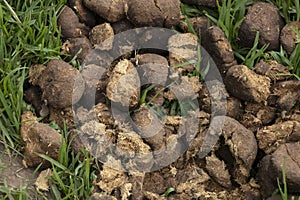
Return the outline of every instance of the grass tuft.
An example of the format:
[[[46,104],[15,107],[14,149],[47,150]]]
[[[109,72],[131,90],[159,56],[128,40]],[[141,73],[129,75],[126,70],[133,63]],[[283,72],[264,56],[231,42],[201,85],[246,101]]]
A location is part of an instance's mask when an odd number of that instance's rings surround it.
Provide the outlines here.
[[[57,24],[57,20],[60,9],[66,2],[66,0],[47,1],[39,0],[34,1],[30,0],[20,1],[22,0],[3,0],[0,4],[0,92],[0,140],[6,144],[14,148],[19,147],[21,143],[19,132],[20,130],[20,116],[26,105],[23,100],[23,86],[27,77],[27,73],[29,66],[34,63],[45,63],[54,58],[59,58],[61,45],[60,32]]]
[[[92,165],[93,159],[91,155],[90,155],[84,150],[76,154],[71,150],[71,143],[74,138],[68,139],[68,132],[65,126],[64,130],[59,130],[62,134],[62,140],[61,147],[59,153],[58,160],[55,160],[45,155],[40,154],[39,156],[50,162],[52,166],[53,175],[50,178],[50,191],[54,199],[72,200],[75,199],[88,199],[91,195],[94,189],[94,185],[93,184],[96,179],[95,170],[96,165]]]
[[[220,27],[224,32],[226,37],[231,45],[235,55],[242,63],[252,69],[256,63],[264,54],[267,48],[267,45],[265,45],[260,49],[258,49],[258,45],[259,33],[257,32],[253,46],[251,49],[245,48],[240,48],[237,42],[238,40],[238,32],[239,28],[243,21],[246,11],[246,6],[250,3],[252,3],[252,1],[243,0],[239,1],[229,0],[224,0],[220,6],[219,2],[217,7],[218,11],[218,17],[214,17],[207,13],[205,14],[209,19]]]
[[[241,49],[238,51],[236,51],[234,52],[235,56],[239,58],[242,62],[242,63],[251,69],[255,66],[260,59],[261,58],[263,57],[265,52],[268,47],[268,45],[261,46],[263,47],[259,49],[258,46],[259,37],[259,33],[257,30],[256,35],[253,45],[253,46],[250,50],[246,49]],[[242,55],[246,54],[245,55],[245,56]],[[240,54],[239,52],[240,50]],[[244,51],[246,52],[243,52]]]
[[[300,7],[299,0],[270,0],[269,2],[273,3],[280,11],[281,15],[285,20],[286,23],[290,23],[292,21],[300,21]]]
[[[220,27],[224,32],[227,38],[231,45],[234,50],[238,48],[238,46],[236,42],[237,40],[238,31],[239,27],[243,21],[245,14],[246,10],[246,6],[247,0],[236,1],[232,0],[223,0],[221,6],[218,2],[218,17],[215,17],[208,13],[205,14],[208,18]]]
[[[287,53],[283,48],[281,45],[280,50],[279,52],[275,51],[271,51],[266,53],[265,55],[265,59],[274,60],[283,65],[288,67],[294,77],[298,80],[300,80],[300,41],[296,41],[296,45],[294,50],[293,51],[290,56]],[[296,30],[294,30],[297,34],[300,38],[300,32]]]

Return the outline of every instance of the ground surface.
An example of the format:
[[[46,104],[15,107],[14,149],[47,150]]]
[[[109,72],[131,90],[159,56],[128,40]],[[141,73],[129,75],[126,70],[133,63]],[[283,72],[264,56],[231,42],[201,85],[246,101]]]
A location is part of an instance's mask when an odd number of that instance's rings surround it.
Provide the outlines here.
[[[4,1],[0,5],[0,21],[3,28],[0,32],[2,53],[0,59],[1,72],[0,115],[1,141],[10,147],[0,146],[0,197],[26,199],[175,199],[288,199],[286,194],[297,196],[300,192],[300,77],[300,24],[300,3],[288,1],[223,1],[220,6],[214,1],[184,1],[174,0],[164,1],[118,0],[101,2],[94,0],[71,0],[67,2],[46,3],[42,1],[21,3]],[[25,32],[31,33],[20,39],[10,36],[17,31],[20,36]],[[46,168],[49,174],[40,178],[36,183],[37,176]],[[10,44],[16,45],[15,49],[9,49]],[[17,155],[14,150],[20,151],[22,155]]]

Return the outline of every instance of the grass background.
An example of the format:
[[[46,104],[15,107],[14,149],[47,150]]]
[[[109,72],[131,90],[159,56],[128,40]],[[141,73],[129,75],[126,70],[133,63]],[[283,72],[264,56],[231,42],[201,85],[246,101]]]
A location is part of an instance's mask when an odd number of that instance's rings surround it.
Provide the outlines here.
[[[57,19],[60,9],[66,2],[66,0],[60,0],[50,1],[38,0],[34,1],[30,0],[8,0],[10,1],[2,0],[0,6],[0,89],[0,124],[1,140],[5,145],[9,145],[14,148],[20,148],[21,143],[19,131],[20,131],[20,116],[26,105],[23,101],[23,86],[27,77],[28,67],[35,63],[39,63],[43,64],[47,62],[51,59],[60,57],[60,48],[61,44],[59,27],[57,25]]]

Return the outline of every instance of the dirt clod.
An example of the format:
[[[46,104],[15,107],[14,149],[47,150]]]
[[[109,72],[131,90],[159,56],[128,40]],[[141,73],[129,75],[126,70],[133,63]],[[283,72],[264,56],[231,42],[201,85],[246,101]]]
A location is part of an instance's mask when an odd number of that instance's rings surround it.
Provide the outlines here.
[[[90,200],[116,200],[118,199],[114,197],[114,196],[102,194],[103,193],[94,193],[90,198]]]
[[[65,41],[63,45],[62,46],[62,53],[69,55],[66,59],[67,61],[71,61],[76,55],[78,61],[82,64],[87,55],[91,52],[92,48],[92,46],[88,38],[84,37],[79,37],[81,38],[71,38]]]
[[[177,172],[176,178],[178,185],[176,188],[176,193],[179,193],[181,199],[190,199],[199,197],[200,194],[204,192],[206,183],[210,180],[210,178],[208,174],[201,168],[196,165],[192,165],[190,166],[186,166],[186,169],[181,170]],[[177,199],[175,195],[174,199]]]
[[[145,174],[146,173],[131,173],[129,176],[129,181],[128,185],[129,185],[131,189],[128,193],[132,199],[142,200],[144,196],[143,192],[144,188],[143,185]]]
[[[128,8],[127,15],[130,21],[138,27],[145,26],[164,27],[169,28],[179,23],[180,15],[180,0],[143,0],[145,1],[137,0],[129,0],[128,3]]]
[[[115,164],[120,167],[119,170],[123,168],[121,165],[119,166],[118,162],[114,163],[114,161],[108,161],[109,157],[108,153],[110,148],[115,144],[116,139],[116,135],[117,135],[115,130],[110,129],[110,127],[105,124],[100,122],[95,119],[96,118],[95,114],[93,110],[89,112],[86,111],[81,108],[82,111],[77,111],[79,115],[87,114],[84,116],[80,117],[80,123],[77,124],[77,129],[73,129],[71,132],[70,138],[75,137],[72,141],[72,146],[73,150],[77,153],[83,148],[88,152],[93,155],[103,163],[108,162],[111,164]]]
[[[241,118],[243,114],[243,106],[240,100],[234,97],[231,97],[227,98],[227,106],[226,115],[239,121]]]
[[[108,106],[102,103],[100,103],[95,106],[94,111],[96,113],[97,119],[98,119],[100,123],[102,123],[111,128],[115,125],[115,120],[113,119],[110,109],[107,107]]]
[[[224,107],[228,106],[227,101],[228,94],[223,83],[217,80],[212,80],[214,81],[208,81],[204,84],[203,84],[201,89],[199,93],[199,104],[201,109],[208,113],[220,115],[226,114],[226,108]]]
[[[162,127],[161,121],[159,119],[155,113],[145,105],[144,104],[133,114],[132,119],[135,122],[136,128],[138,131],[139,135],[141,135],[141,137],[146,138],[150,137],[156,134]],[[160,140],[156,141],[159,142]]]
[[[137,105],[139,100],[140,91],[139,84],[139,77],[137,72],[134,66],[130,61],[126,60],[122,60],[117,64],[113,70],[106,88],[107,96],[113,102],[121,104],[122,106],[129,107],[133,107]]]
[[[270,96],[270,104],[274,104],[281,111],[285,111],[289,112],[292,108],[300,102],[300,81],[294,80],[289,80],[291,81],[287,81],[279,82],[274,85],[272,92]]]
[[[111,25],[115,34],[116,34],[129,30],[134,28],[134,26],[130,21],[126,19],[123,19],[114,23],[111,23]]]
[[[161,194],[166,190],[165,181],[162,175],[158,172],[154,172],[146,174],[144,181],[144,187],[147,191],[152,192],[156,194]],[[157,184],[150,184],[154,182]]]
[[[22,114],[21,119],[21,137],[25,144],[24,160],[24,164],[28,167],[36,167],[43,162],[43,167],[49,166],[49,163],[44,161],[45,160],[36,154],[44,154],[54,159],[57,159],[60,147],[61,141],[61,135],[54,129],[49,126],[49,125],[38,122],[36,117],[29,111]]]
[[[276,108],[259,103],[247,102],[245,107],[244,110],[245,113],[242,116],[240,122],[247,128],[256,133],[256,132],[264,126],[271,124],[274,122],[277,116],[276,112]]]
[[[250,113],[245,113],[242,117],[240,122],[248,129],[255,133],[259,130],[258,129],[262,128],[263,126],[261,120],[259,119],[254,115]]]
[[[281,144],[284,144],[288,142],[296,142],[300,140],[300,122],[294,121],[286,121],[284,122],[279,123],[269,126],[267,126],[257,132],[257,137],[259,144],[259,148],[263,150],[266,154],[270,154],[274,152]]]
[[[161,195],[147,191],[142,192],[144,193],[144,198],[147,200],[165,200],[166,198],[161,196]]]
[[[191,100],[196,98],[198,95],[194,90],[194,85],[189,81],[193,80],[191,79],[187,76],[178,76],[180,75],[176,72],[170,75],[174,77],[172,84],[169,86],[169,90],[164,93],[164,97],[167,99],[171,101],[172,100],[190,98]]]
[[[65,124],[67,128],[70,129],[74,128],[74,119],[73,121],[74,115],[72,107],[67,107],[62,109],[58,109],[53,107],[49,107],[49,121],[53,121],[57,124],[58,124],[61,129],[64,129]]]
[[[99,187],[101,189],[107,193],[108,194],[109,194],[114,190],[118,189],[119,188],[128,181],[128,177],[127,176],[124,172],[113,169],[108,167],[109,166],[104,165],[103,168],[103,169],[100,173],[99,178],[100,180],[97,184]]]
[[[168,43],[170,65],[172,69],[180,73],[187,72],[191,72],[195,69],[197,58],[197,50],[198,40],[197,36],[194,35],[190,33],[187,33],[183,34],[177,34],[170,37]]]
[[[240,40],[239,42],[241,46],[251,48],[255,39],[256,31],[259,31],[259,48],[266,44],[269,44],[268,50],[275,50],[279,49],[279,41],[280,31],[283,26],[283,21],[280,15],[279,11],[277,7],[270,3],[260,2],[256,2],[251,6],[247,8],[247,13],[240,27],[238,36]]]
[[[214,25],[214,23],[212,22],[208,23],[208,18],[204,16],[199,16],[201,17],[193,17],[189,19],[190,23],[193,27],[193,28],[198,36],[201,36],[201,38],[204,38],[204,32],[208,29],[210,25]],[[179,25],[179,27],[184,31],[182,32],[188,33],[190,32],[189,29],[188,25],[186,21],[181,21]]]
[[[183,3],[194,5],[205,6],[209,7],[213,7],[213,8],[217,6],[217,1],[215,0],[182,0]]]
[[[79,101],[83,93],[85,86],[82,78],[77,70],[67,63],[61,60],[51,60],[47,65],[47,67],[40,66],[38,67],[34,67],[30,69],[30,81],[33,85],[37,85],[41,88],[42,92],[42,99],[48,103],[51,106],[55,108],[66,108]]]
[[[70,6],[75,12],[78,16],[81,23],[84,23],[90,27],[92,27],[96,25],[96,17],[95,13],[94,13],[88,9],[83,5],[83,0],[68,0],[68,2]]]
[[[62,135],[52,127],[60,126],[63,130],[65,124],[70,132],[67,139],[71,146],[70,154],[78,155],[81,162],[85,159],[82,150],[95,158],[90,164],[97,178],[90,186],[95,186],[91,199],[132,200],[187,200],[194,199],[255,200],[266,199],[278,188],[277,177],[282,184],[282,166],[286,166],[287,183],[289,192],[299,194],[300,182],[300,110],[300,81],[296,80],[298,70],[285,65],[297,57],[290,56],[299,38],[293,29],[300,30],[300,22],[292,22],[283,27],[285,9],[270,3],[258,2],[246,3],[248,10],[236,10],[237,2],[231,2],[230,18],[244,17],[240,23],[234,20],[232,26],[240,29],[232,37],[220,23],[214,24],[212,17],[230,3],[213,0],[69,0],[62,9],[58,21],[64,43],[61,49],[63,59],[72,63],[73,67],[64,61],[53,59],[46,65],[32,65],[29,70],[29,80],[24,82],[24,100],[34,106],[37,116],[43,117],[42,121],[51,125],[43,124],[30,112],[24,112],[21,118],[21,137],[25,145],[23,165],[27,167],[35,167],[42,163],[42,170],[51,164],[36,154],[45,154],[57,161]],[[258,49],[265,45],[269,45],[267,50],[277,50],[255,57],[255,67],[242,65],[251,53],[251,60],[257,51],[247,51],[252,47],[257,31],[259,32]],[[48,194],[49,185],[46,173],[42,173],[36,182],[37,189]],[[20,165],[16,165],[8,175],[0,169],[0,180],[17,180],[15,176],[19,174]],[[0,155],[0,168],[6,164],[7,156],[2,160]],[[288,14],[291,18],[284,21],[293,20],[294,14],[289,8]],[[277,51],[281,44],[286,51]],[[166,196],[166,190],[175,190]]]
[[[156,151],[154,154],[155,156],[154,160],[155,164],[159,164],[162,162],[161,159],[165,159],[158,154],[162,153],[164,155],[171,152],[171,151],[175,149],[169,149],[168,150],[167,145],[171,145],[167,142],[175,142],[171,140],[169,141],[170,137],[172,137],[172,131],[175,131],[169,126],[163,126],[162,122],[160,121],[153,111],[145,107],[140,108],[136,113],[135,112],[132,118],[136,125],[140,135],[142,135],[142,137],[146,144],[147,144],[151,147],[152,151]]]
[[[224,162],[220,160],[214,155],[204,158],[206,159],[206,168],[210,176],[217,182],[222,186],[226,188],[230,188],[232,185],[230,178],[231,178],[229,173]]]
[[[276,108],[260,104],[261,103],[255,103],[247,102],[246,106],[245,107],[245,112],[253,115],[259,120],[260,120],[263,125],[265,125],[269,124],[274,121],[277,116],[276,115]]]
[[[233,51],[231,46],[223,31],[217,26],[213,25],[204,31],[202,40],[202,44],[205,49],[213,59],[221,74],[222,75],[226,74],[227,70],[232,66],[237,64],[237,61],[235,60]]]
[[[155,54],[141,54],[143,55],[138,55],[136,58],[138,66],[137,68],[138,72],[140,75],[141,83],[142,85],[149,84],[153,84],[158,85],[165,86],[169,74],[168,63],[168,62],[166,58],[162,56]]]
[[[206,132],[209,126],[210,120],[210,114],[203,111],[201,111],[196,114],[198,115],[197,117],[199,120],[198,129],[199,129],[197,134],[193,139],[186,153],[187,160],[188,159],[195,157],[199,152],[202,147]]]
[[[290,55],[293,51],[295,49],[296,43],[300,38],[299,37],[295,31],[299,31],[300,27],[300,22],[296,21],[294,21],[284,26],[282,30],[281,29],[280,41],[283,47],[287,52]]]
[[[186,33],[184,34],[177,34],[170,37],[168,43],[169,57],[171,69],[172,69],[180,73],[187,72],[192,72],[195,68],[197,61],[197,57],[198,53],[197,50],[198,40],[197,36],[194,35],[190,33]]]
[[[278,187],[277,184],[277,178],[279,178],[281,184],[283,183],[282,176],[282,167],[285,166],[285,171],[287,188],[289,188],[289,193],[299,192],[300,184],[299,186],[300,180],[300,171],[299,167],[300,159],[299,155],[300,147],[300,143],[287,143],[282,145],[273,153],[264,157],[261,162],[258,174],[259,183],[261,184],[261,191],[263,196],[270,196],[274,190]]]
[[[117,146],[116,154],[121,158],[131,159],[125,164],[124,168],[130,171],[139,171],[137,170],[144,171],[150,171],[152,167],[153,163],[153,156],[151,152],[151,147],[150,149],[149,145],[145,144],[140,136],[136,133],[132,131],[130,133],[128,130],[125,132],[119,132],[118,135],[117,142],[116,146]]]
[[[107,50],[111,49],[113,44],[112,45],[114,33],[113,29],[109,23],[104,23],[93,27],[90,33],[89,34],[89,38],[91,42],[93,45],[102,43],[105,41],[107,48]],[[108,41],[109,40],[111,41]]]
[[[229,117],[223,116],[218,116],[213,119],[219,122],[224,122],[224,126],[221,133],[219,131],[217,127],[211,127],[209,134],[211,138],[215,136],[211,134],[220,134],[224,137],[224,143],[218,149],[214,151],[217,156],[223,160],[227,166],[229,170],[230,174],[237,184],[242,184],[246,183],[246,181],[250,174],[250,170],[255,159],[257,152],[257,145],[256,140],[253,133],[237,121]]]
[[[84,5],[89,9],[92,11],[93,11],[101,17],[105,19],[109,22],[115,22],[120,20],[125,17],[125,0],[83,0]]]
[[[291,74],[290,73],[288,69],[284,66],[275,61],[265,62],[264,60],[260,60],[260,62],[256,65],[255,66],[254,70],[257,74],[264,75],[268,77],[274,82],[287,79]]]
[[[101,101],[104,101],[103,92],[105,89],[107,82],[107,77],[105,73],[106,72],[106,68],[93,64],[88,64],[90,65],[85,65],[81,71],[81,75],[84,80],[85,84],[85,89],[81,99],[80,100],[80,101],[76,104],[87,108],[91,108],[95,105]]]
[[[52,170],[48,168],[48,169],[41,171],[39,175],[36,180],[35,185],[37,189],[37,190],[42,191],[49,191],[49,177],[53,174]]]
[[[259,75],[254,72],[247,67],[243,65],[235,65],[228,70],[227,75],[226,73],[225,84],[227,89],[232,95],[241,100],[258,102],[258,103],[266,101],[270,94],[270,79],[267,77]]]
[[[31,86],[31,87],[25,90],[24,93],[24,97],[23,97],[26,102],[33,105],[34,108],[37,115],[38,116],[44,117],[48,115],[49,113],[49,109],[46,104],[46,102],[42,101],[41,96],[41,92],[39,87],[35,86]]]
[[[73,38],[87,36],[88,34],[89,28],[85,25],[84,24],[79,22],[79,18],[71,8],[67,6],[65,6],[58,19],[58,24],[61,28],[61,32],[63,37],[66,38]]]

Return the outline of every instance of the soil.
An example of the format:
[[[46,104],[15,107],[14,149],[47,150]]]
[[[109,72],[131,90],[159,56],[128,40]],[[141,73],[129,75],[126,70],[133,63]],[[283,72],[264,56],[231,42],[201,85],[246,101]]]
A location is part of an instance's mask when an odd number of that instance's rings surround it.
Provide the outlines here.
[[[50,167],[50,163],[43,160],[38,154],[44,154],[54,159],[57,159],[61,143],[61,135],[54,129],[49,126],[49,125],[38,122],[36,117],[30,112],[26,112],[22,114],[21,121],[22,125],[21,130],[21,136],[24,142],[24,156],[23,163],[25,167],[36,167],[42,163],[42,168]]]
[[[107,96],[112,102],[120,104],[123,106],[135,107],[138,103],[140,97],[139,84],[139,79],[137,71],[134,65],[129,61],[125,59],[125,60],[121,61],[116,65],[111,74],[109,78],[108,83],[106,88],[106,92]]]
[[[96,13],[98,16],[103,18],[109,22],[115,22],[125,18],[126,8],[126,0],[105,0],[100,3],[99,2],[98,0],[83,0],[83,4],[90,10]]]
[[[65,60],[75,59],[83,65],[80,71],[64,61],[52,60],[46,65],[34,65],[30,67],[29,86],[25,88],[24,100],[35,108],[35,113],[24,112],[22,116],[21,136],[24,142],[24,163],[28,167],[37,167],[41,162],[44,169],[50,165],[35,154],[40,152],[56,160],[62,135],[45,123],[54,121],[63,128],[64,121],[73,136],[77,135],[72,144],[73,151],[78,152],[82,146],[94,156],[101,167],[95,185],[97,189],[91,199],[216,199],[268,199],[277,187],[277,178],[281,179],[281,167],[285,163],[288,188],[292,194],[300,194],[300,144],[300,82],[290,75],[288,68],[273,61],[260,60],[253,70],[237,62],[231,46],[222,29],[212,23],[208,25],[206,17],[190,19],[197,33],[202,36],[201,43],[216,63],[217,69],[207,69],[210,74],[218,71],[225,82],[218,80],[200,80],[194,76],[198,71],[196,63],[187,61],[197,61],[199,39],[188,31],[187,24],[181,16],[179,0],[105,0],[100,3],[96,0],[71,0],[61,13],[58,20],[65,43],[62,47],[62,52],[69,54]],[[277,8],[269,3],[257,2],[250,6],[239,30],[239,44],[244,47],[252,47],[255,36],[254,29],[260,32],[259,45],[269,44],[268,50],[278,50],[280,43],[290,53],[294,47],[295,36],[289,38],[291,26],[299,27],[296,22],[285,26]],[[163,45],[154,42],[156,36],[148,31],[134,30],[141,36],[132,41],[131,35],[127,35],[122,42],[109,38],[124,31],[143,26],[168,28],[176,26],[181,29],[182,33],[158,35],[163,39],[165,50],[148,48],[132,51],[137,44]],[[212,7],[216,7],[216,1],[196,1],[185,1],[190,4]],[[174,192],[167,197],[163,195],[168,188],[175,188]],[[37,121],[37,117],[43,117],[42,123]],[[116,57],[121,51],[126,53]],[[201,64],[209,62],[204,60]]]
[[[182,2],[188,4],[193,5],[197,5],[211,7],[217,7],[217,1],[215,0],[182,0]],[[219,3],[221,3],[220,1]]]
[[[103,23],[105,24],[98,25],[93,27],[89,35],[89,38],[92,44],[94,45],[99,44],[110,38],[114,36],[114,32],[113,29],[109,23]]]
[[[79,17],[76,14],[70,7],[66,6],[65,6],[62,11],[58,19],[58,25],[63,28],[61,29],[62,37],[66,38],[70,38],[87,36],[89,31],[89,27],[79,21]]]
[[[86,37],[78,37],[74,38],[70,38],[64,42],[64,43],[61,49],[62,49],[62,53],[67,55],[66,60],[66,61],[70,61],[75,57],[76,57],[78,62],[83,63],[83,62],[87,55],[91,52],[92,48],[92,46],[90,40]]]
[[[282,163],[285,163],[286,167],[287,186],[292,194],[294,192],[299,192],[299,174],[298,176],[299,170],[299,143],[287,143],[280,146],[275,152],[264,157],[261,162],[261,166],[258,172],[258,178],[262,183],[262,191],[263,195],[268,196],[277,188],[273,185],[273,181],[277,181],[275,177],[277,177],[282,181],[280,174],[282,173]]]
[[[284,49],[286,50],[288,54],[291,54],[295,47],[295,42],[299,39],[296,33],[295,34],[295,30],[298,31],[299,31],[300,27],[300,22],[296,21],[290,23],[285,25],[281,31],[280,40],[282,44]]]
[[[42,191],[38,191],[36,186],[36,180],[39,174],[39,172],[35,172],[35,168],[26,168],[23,164],[22,159],[24,158],[12,149],[7,150],[3,144],[1,144],[0,147],[1,154],[0,155],[1,160],[0,164],[1,166],[0,175],[1,179],[0,184],[3,185],[7,185],[8,187],[9,188],[14,189],[18,189],[21,187],[27,187],[27,191],[26,191],[28,199],[29,198],[35,199],[42,198],[46,198],[50,199],[51,197],[49,193]],[[14,197],[10,197],[8,198],[12,198]]]
[[[240,41],[239,41],[241,45],[251,48],[255,39],[256,33],[258,30],[260,35],[258,43],[261,48],[264,45],[268,45],[268,50],[278,50],[280,43],[279,37],[280,39],[280,32],[284,25],[283,20],[281,16],[277,7],[269,3],[262,2],[258,2],[247,8],[247,13],[243,22],[240,27],[239,32],[239,37]]]
[[[230,68],[226,74],[225,80],[225,84],[227,88],[231,95],[242,100],[252,102],[262,103],[267,100],[270,94],[270,80],[269,78],[265,76],[261,76],[257,74],[246,66],[242,65],[235,65]]]
[[[128,9],[127,14],[128,18],[134,25],[139,26],[157,26],[161,27],[163,26],[169,28],[179,23],[180,15],[180,0],[143,0],[145,1],[137,0],[128,0]]]
[[[260,60],[260,62],[255,66],[254,71],[258,74],[268,76],[272,81],[274,83],[277,81],[282,81],[287,79],[287,77],[291,75],[287,67],[280,64],[275,61],[265,62],[264,60]],[[278,74],[283,74],[280,76],[278,76]]]
[[[84,4],[82,0],[70,0],[68,1],[70,8],[72,8],[73,9],[79,18],[79,20],[80,22],[85,24],[91,27],[95,26],[98,20],[99,21],[100,21],[96,14],[87,8]]]
[[[200,30],[203,30],[202,44],[205,49],[213,59],[217,66],[222,76],[223,75],[224,76],[230,67],[237,64],[237,62],[234,57],[234,53],[229,42],[224,33],[218,26],[212,25],[211,27],[202,29]]]

